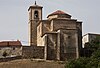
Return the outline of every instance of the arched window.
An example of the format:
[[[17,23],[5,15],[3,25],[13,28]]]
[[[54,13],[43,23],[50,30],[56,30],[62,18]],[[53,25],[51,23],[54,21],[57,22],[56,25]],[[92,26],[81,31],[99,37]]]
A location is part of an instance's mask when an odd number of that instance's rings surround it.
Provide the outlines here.
[[[34,11],[34,17],[35,19],[38,18],[38,11]]]

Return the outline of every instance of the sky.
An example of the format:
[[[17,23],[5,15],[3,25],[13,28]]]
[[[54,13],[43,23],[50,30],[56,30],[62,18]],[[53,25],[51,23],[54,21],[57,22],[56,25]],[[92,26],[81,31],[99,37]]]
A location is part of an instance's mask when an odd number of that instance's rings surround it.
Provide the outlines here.
[[[36,0],[38,5],[44,6],[43,7],[43,19],[46,19],[47,15],[48,15],[53,12],[57,10],[61,10],[71,15],[72,15],[73,20],[74,19],[78,19],[76,20],[81,21],[83,22],[83,33],[82,33],[83,35],[87,33],[100,33],[100,6],[99,8],[100,4],[100,0]],[[1,42],[3,40],[19,40],[25,43],[28,43],[28,10],[29,6],[34,5],[35,0],[0,0],[0,38]]]

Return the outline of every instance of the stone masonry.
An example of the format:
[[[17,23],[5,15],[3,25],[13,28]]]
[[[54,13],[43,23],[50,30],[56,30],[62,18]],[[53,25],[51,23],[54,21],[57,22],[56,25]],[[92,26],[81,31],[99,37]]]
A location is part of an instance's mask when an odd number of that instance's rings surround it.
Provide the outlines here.
[[[71,59],[75,59],[79,58],[81,47],[82,49],[82,22],[75,20],[77,19],[73,19],[72,20],[71,15],[70,15],[60,10],[55,11],[57,12],[53,12],[53,13],[48,15],[46,20],[42,20],[42,8],[44,7],[37,5],[35,2],[35,5],[29,7],[28,12],[29,10],[29,24],[28,22],[29,26],[29,43],[30,47],[31,47],[35,48],[34,47],[38,48],[36,50],[40,49],[38,52],[37,50],[34,54],[34,49],[30,49],[31,52],[33,52],[32,55],[36,54],[41,53],[38,57],[39,59],[42,55],[43,56],[42,58],[46,60],[63,60],[63,61]],[[42,52],[41,50],[42,47]]]

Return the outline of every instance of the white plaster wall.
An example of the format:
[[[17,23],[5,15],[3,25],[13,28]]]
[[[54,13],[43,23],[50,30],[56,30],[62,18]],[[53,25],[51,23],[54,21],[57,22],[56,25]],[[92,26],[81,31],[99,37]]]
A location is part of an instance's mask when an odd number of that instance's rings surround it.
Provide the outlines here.
[[[87,33],[84,37],[83,35],[82,42],[82,46],[84,49],[84,44],[88,42],[89,42],[89,35]]]

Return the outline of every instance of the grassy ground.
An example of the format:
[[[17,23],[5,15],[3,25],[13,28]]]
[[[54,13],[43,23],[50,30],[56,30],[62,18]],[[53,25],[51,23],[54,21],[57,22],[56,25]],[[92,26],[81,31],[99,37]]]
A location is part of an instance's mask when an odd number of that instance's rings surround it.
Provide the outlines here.
[[[59,62],[49,61],[37,60],[39,61],[27,59],[22,59],[24,60],[17,60],[6,62],[0,62],[0,68],[64,68],[65,63],[63,62]]]

